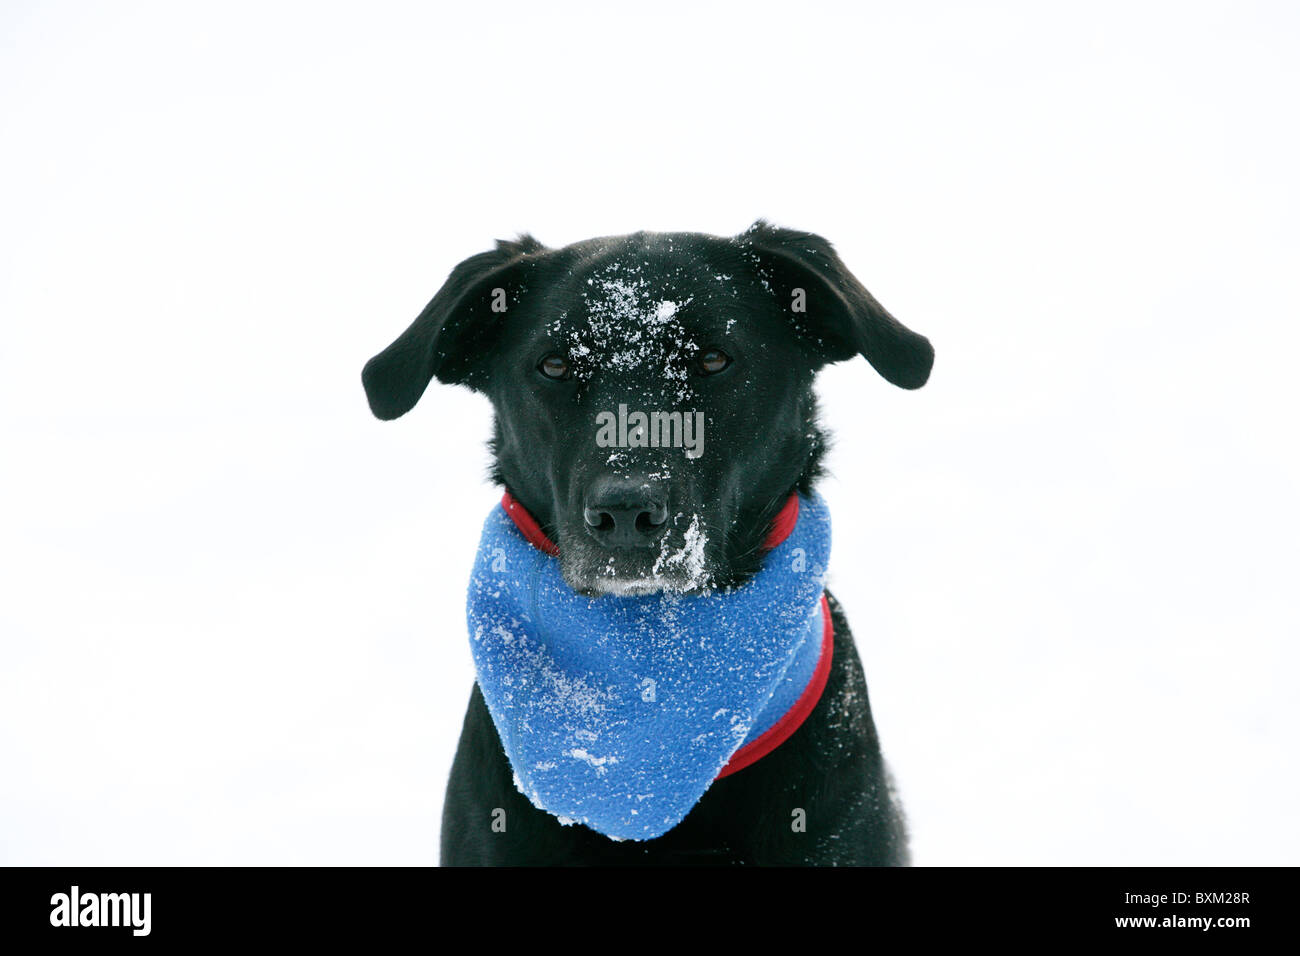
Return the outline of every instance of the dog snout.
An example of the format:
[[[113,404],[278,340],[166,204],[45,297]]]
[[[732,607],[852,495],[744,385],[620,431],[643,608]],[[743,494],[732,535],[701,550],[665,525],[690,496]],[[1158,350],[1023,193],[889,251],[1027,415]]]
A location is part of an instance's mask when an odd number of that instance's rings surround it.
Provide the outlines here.
[[[597,481],[588,491],[584,506],[584,516],[587,533],[606,546],[616,548],[636,548],[650,546],[661,537],[667,526],[667,488],[659,483],[647,480],[621,479],[608,478]]]

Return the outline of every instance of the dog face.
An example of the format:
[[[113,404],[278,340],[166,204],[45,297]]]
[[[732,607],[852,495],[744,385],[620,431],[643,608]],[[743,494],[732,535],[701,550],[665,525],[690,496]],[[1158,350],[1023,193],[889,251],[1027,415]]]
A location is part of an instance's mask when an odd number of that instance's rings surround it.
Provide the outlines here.
[[[507,488],[558,546],[565,580],[577,591],[592,595],[704,590],[737,585],[759,569],[766,529],[793,490],[809,491],[824,448],[812,385],[817,368],[862,353],[887,380],[909,389],[925,384],[934,356],[927,339],[899,325],[851,275],[824,238],[759,223],[735,239],[678,232],[596,239],[551,251],[527,236],[462,262],[410,328],[365,366],[363,380],[372,410],[383,420],[398,417],[414,406],[432,378],[481,390],[494,403],[494,479]]]

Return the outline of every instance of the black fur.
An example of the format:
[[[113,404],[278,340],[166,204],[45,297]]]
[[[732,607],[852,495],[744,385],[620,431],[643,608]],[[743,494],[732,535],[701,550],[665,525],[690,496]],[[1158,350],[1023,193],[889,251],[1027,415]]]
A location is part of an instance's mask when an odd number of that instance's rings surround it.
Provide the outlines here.
[[[820,366],[861,354],[890,382],[909,389],[925,384],[934,356],[928,340],[900,325],[851,274],[824,238],[759,222],[738,237],[647,233],[596,239],[552,251],[527,235],[462,262],[408,330],[366,365],[362,376],[371,408],[379,418],[393,419],[412,409],[433,377],[482,391],[495,405],[492,478],[512,493],[559,546],[564,577],[575,590],[594,595],[635,587],[726,587],[741,583],[760,568],[768,524],[793,489],[809,492],[819,475],[827,440],[819,425],[812,380]],[[443,864],[649,863],[789,863],[898,864],[908,862],[904,827],[877,741],[860,664],[844,614],[832,598],[836,650],[830,679],[818,707],[787,742],[755,764],[715,783],[681,824],[652,842],[616,842],[580,826],[564,826],[520,795],[479,690],[472,693],[445,803],[442,839]],[[620,406],[700,412],[705,423],[703,454],[692,460],[679,448],[598,448],[594,416]],[[657,558],[683,547],[691,520],[707,529],[703,574],[663,569]],[[592,520],[639,511],[637,531],[620,535],[616,547]],[[596,500],[612,482],[645,498],[611,507]],[[710,349],[721,349],[731,361],[715,374],[700,359]],[[564,359],[567,377],[549,378],[539,368],[545,357]],[[505,832],[492,825],[505,810]],[[797,810],[807,829],[792,826]]]

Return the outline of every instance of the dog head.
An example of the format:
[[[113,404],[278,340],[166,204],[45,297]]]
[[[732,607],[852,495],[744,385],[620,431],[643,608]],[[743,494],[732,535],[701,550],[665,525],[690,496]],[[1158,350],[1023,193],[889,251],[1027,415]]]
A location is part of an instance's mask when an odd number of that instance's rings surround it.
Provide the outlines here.
[[[363,381],[372,410],[381,420],[399,417],[414,407],[432,378],[482,391],[494,405],[494,477],[528,510],[559,549],[565,579],[573,589],[591,595],[703,590],[737,585],[759,569],[767,526],[794,490],[809,491],[826,443],[817,422],[813,377],[820,366],[862,354],[887,381],[908,389],[925,384],[934,358],[929,341],[897,322],[846,268],[829,243],[818,236],[758,223],[734,239],[690,233],[644,233],[591,240],[552,250],[525,236],[463,261],[409,328],[364,367]]]

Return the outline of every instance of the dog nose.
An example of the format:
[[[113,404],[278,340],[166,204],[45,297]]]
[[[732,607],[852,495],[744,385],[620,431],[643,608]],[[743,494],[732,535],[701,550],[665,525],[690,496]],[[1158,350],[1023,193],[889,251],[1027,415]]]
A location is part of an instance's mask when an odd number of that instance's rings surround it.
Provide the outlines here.
[[[587,493],[584,509],[584,517],[588,533],[607,547],[630,548],[649,546],[664,533],[667,519],[667,490],[661,485],[648,481],[608,478],[598,480]]]

